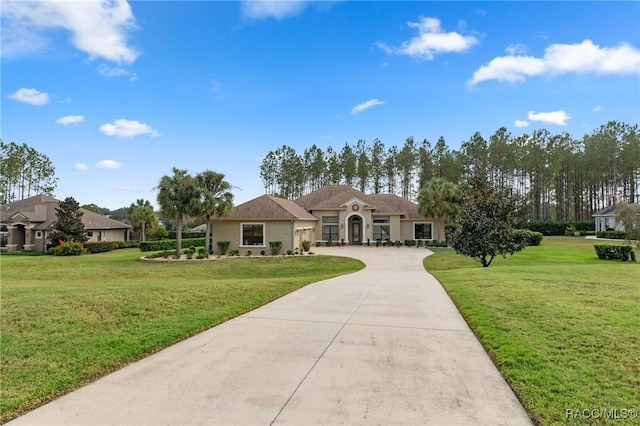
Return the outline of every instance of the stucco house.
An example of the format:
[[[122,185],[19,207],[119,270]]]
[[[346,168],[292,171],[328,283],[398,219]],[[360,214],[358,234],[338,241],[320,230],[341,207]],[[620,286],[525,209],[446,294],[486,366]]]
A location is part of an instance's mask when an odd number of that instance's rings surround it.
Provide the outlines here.
[[[444,240],[444,219],[426,218],[420,215],[416,204],[401,197],[391,194],[367,194],[346,185],[330,185],[317,190],[296,200],[290,200],[264,195],[234,207],[230,216],[215,220],[213,224],[214,248],[217,241],[231,241],[230,249],[237,249],[243,252],[250,250],[254,252],[264,250],[269,252],[269,241],[282,241],[284,251],[302,247],[302,241],[343,243],[351,245],[370,244],[378,240],[386,241],[423,240]]]
[[[605,231],[611,229],[624,232],[625,230],[624,225],[616,222],[616,206],[612,205],[593,214],[592,217],[594,217],[595,223],[595,231]],[[633,203],[632,205],[636,206],[640,205],[640,203]]]
[[[2,205],[0,209],[0,246],[8,250],[23,251],[46,251],[49,233],[53,230],[53,226],[56,221],[56,209],[60,201],[50,196],[44,195],[38,195],[32,197]],[[130,237],[131,226],[122,222],[111,219],[103,215],[81,208],[83,224],[88,233],[89,242],[108,241],[128,241]]]

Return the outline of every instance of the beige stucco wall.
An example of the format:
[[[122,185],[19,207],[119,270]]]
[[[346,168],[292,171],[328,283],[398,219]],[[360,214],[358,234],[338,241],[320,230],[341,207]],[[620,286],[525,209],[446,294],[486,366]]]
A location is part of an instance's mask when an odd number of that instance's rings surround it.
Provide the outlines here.
[[[122,229],[97,230],[92,229],[87,231],[93,234],[86,242],[98,242],[121,241],[126,241],[126,230]],[[101,239],[97,239],[100,232],[101,234]]]
[[[218,251],[217,246],[217,241],[229,241],[230,245],[229,250],[240,250],[240,254],[245,254],[250,249],[254,255],[259,254],[263,249],[268,255],[270,252],[269,241],[281,241],[283,245],[282,250],[285,254],[287,250],[292,250],[297,246],[294,246],[295,232],[295,227],[312,227],[316,225],[305,222],[281,221],[248,220],[246,221],[228,220],[214,221],[213,228],[213,249],[215,254]],[[264,244],[261,246],[245,246],[241,244],[241,224],[256,223],[264,224]]]
[[[403,220],[401,224],[401,234],[399,240],[403,242],[406,240],[414,240],[414,223],[432,223],[432,239],[434,240],[441,241],[445,239],[444,228],[444,220],[440,219],[427,219],[423,220]]]

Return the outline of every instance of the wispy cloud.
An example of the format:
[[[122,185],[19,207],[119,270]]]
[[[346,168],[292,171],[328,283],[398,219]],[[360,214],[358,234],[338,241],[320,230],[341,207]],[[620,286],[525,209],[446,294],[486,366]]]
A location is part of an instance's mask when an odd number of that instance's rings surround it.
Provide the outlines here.
[[[89,166],[83,163],[76,163],[74,167],[75,170],[81,171],[85,171],[89,170]]]
[[[514,125],[521,128],[523,127],[527,127],[530,123],[527,121],[521,120],[517,119],[519,120],[515,120]]]
[[[38,106],[46,104],[50,102],[50,98],[49,94],[45,92],[41,92],[35,89],[31,88],[20,88],[14,93],[9,95],[8,97],[19,102],[25,103],[33,105]]]
[[[572,118],[563,110],[551,112],[542,112],[528,111],[528,119],[532,121],[536,121],[563,126],[567,125],[567,121]]]
[[[56,124],[66,125],[75,124],[79,123],[84,121],[85,117],[82,115],[69,115],[60,118],[56,120]]]
[[[288,17],[299,15],[305,9],[309,2],[302,0],[296,0],[292,1],[284,0],[259,0],[255,1],[249,0],[244,0],[242,3],[241,8],[243,15],[248,18],[258,20],[272,18],[277,20],[281,20]]]
[[[457,32],[446,32],[442,29],[440,20],[436,18],[420,16],[418,22],[408,22],[409,27],[416,29],[417,35],[409,40],[405,41],[398,47],[394,47],[382,42],[378,42],[377,46],[390,54],[406,55],[422,59],[432,60],[436,54],[454,52],[462,52],[479,43],[476,37],[469,35],[463,35]]]
[[[105,169],[117,169],[123,166],[122,165],[122,164],[116,161],[112,160],[102,160],[95,164],[96,168]]]
[[[357,105],[353,107],[351,111],[351,115],[355,115],[365,110],[375,106],[384,104],[385,102],[381,101],[377,99],[372,99]]]
[[[122,138],[129,138],[141,135],[148,135],[154,137],[159,136],[159,132],[147,124],[143,123],[136,120],[118,119],[111,123],[104,124],[98,129],[107,136],[114,136]]]
[[[492,80],[505,81],[513,83],[526,81],[527,78],[544,75],[552,76],[571,73],[591,73],[604,75],[611,74],[640,74],[640,50],[626,43],[622,43],[615,47],[601,47],[595,44],[590,40],[584,40],[581,44],[552,44],[545,49],[544,56],[540,58],[519,53],[521,49],[507,49],[507,55],[494,58],[488,64],[484,65],[474,72],[469,84],[474,85],[483,81]]]
[[[593,112],[597,112],[601,111],[605,109],[606,108],[600,105],[597,105],[597,106],[593,108]]]
[[[135,61],[139,54],[136,50],[128,45],[128,32],[135,28],[135,18],[127,0],[93,1],[75,1],[22,0],[18,1],[2,1],[3,43],[3,54],[8,56],[38,52],[48,49],[48,31],[52,29],[63,29],[70,32],[73,46],[89,55],[90,60],[101,58],[112,62],[129,64]]]
[[[121,77],[129,77],[129,81],[133,81],[137,80],[137,75],[125,68],[120,66],[116,67],[109,66],[105,64],[101,64],[98,69],[99,74],[103,76],[108,78]]]

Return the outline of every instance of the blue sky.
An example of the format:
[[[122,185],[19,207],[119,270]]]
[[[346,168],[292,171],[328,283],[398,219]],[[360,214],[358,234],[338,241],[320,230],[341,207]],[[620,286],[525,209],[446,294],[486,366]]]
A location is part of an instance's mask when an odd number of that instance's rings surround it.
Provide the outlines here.
[[[2,0],[1,137],[4,142],[26,143],[52,159],[59,181],[55,195],[59,200],[71,195],[82,204],[94,203],[114,210],[142,198],[156,204],[156,184],[175,166],[196,173],[207,169],[223,172],[235,187],[236,204],[263,194],[259,171],[262,156],[286,143],[300,153],[314,143],[323,148],[379,138],[387,146],[402,145],[407,137],[434,142],[442,135],[454,150],[478,130],[486,139],[502,125],[516,135],[545,127],[553,133],[568,132],[578,138],[613,119],[638,124],[640,109],[640,2],[345,2],[96,1],[73,2]]]

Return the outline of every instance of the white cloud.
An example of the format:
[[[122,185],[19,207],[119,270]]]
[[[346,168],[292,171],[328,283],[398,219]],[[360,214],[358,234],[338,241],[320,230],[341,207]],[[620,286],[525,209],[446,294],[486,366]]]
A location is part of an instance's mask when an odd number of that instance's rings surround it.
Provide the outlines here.
[[[19,102],[25,103],[37,106],[43,105],[50,102],[50,98],[49,94],[45,92],[41,92],[35,89],[29,88],[20,88],[14,93],[9,95],[8,97]]]
[[[377,43],[378,47],[390,54],[406,55],[422,59],[431,60],[439,53],[456,52],[463,52],[479,42],[474,36],[466,36],[456,32],[444,32],[441,27],[440,20],[436,18],[426,17],[420,16],[418,22],[408,22],[408,26],[417,30],[418,34],[414,37],[404,42],[398,47],[389,46],[385,43],[381,42]]]
[[[622,43],[615,47],[601,47],[588,40],[584,40],[581,44],[553,44],[547,47],[542,58],[522,55],[513,49],[507,49],[508,55],[494,58],[488,64],[484,65],[474,72],[469,84],[474,85],[485,80],[497,80],[511,82],[524,82],[527,78],[542,75],[548,75],[552,76],[571,73],[620,74],[633,74],[640,73],[640,50],[626,43]]]
[[[72,124],[76,124],[84,121],[84,116],[80,115],[69,115],[60,118],[56,120],[56,124],[67,125]]]
[[[505,50],[507,54],[511,56],[516,55],[522,55],[526,54],[528,50],[526,46],[522,44],[513,44],[508,46]]]
[[[119,77],[129,77],[129,81],[133,81],[137,80],[136,74],[131,72],[125,68],[121,67],[112,67],[105,64],[101,64],[98,69],[99,74],[103,76],[108,78]]]
[[[96,168],[105,169],[117,169],[123,166],[122,165],[122,164],[116,161],[110,160],[102,160],[95,164]]]
[[[116,136],[122,138],[129,138],[146,134],[154,137],[159,135],[158,131],[149,126],[148,124],[142,123],[136,120],[118,119],[111,123],[104,124],[98,129],[107,136]]]
[[[377,99],[372,99],[357,105],[353,107],[351,111],[351,115],[355,115],[369,108],[373,107],[377,105],[381,105],[385,103]]]
[[[3,35],[3,55],[38,52],[46,49],[47,43],[46,34],[52,29],[63,29],[71,32],[71,42],[78,49],[88,54],[90,60],[99,58],[118,63],[133,63],[138,56],[138,52],[127,44],[127,33],[135,27],[135,19],[127,0],[72,1],[26,0],[2,1]]]
[[[517,127],[527,127],[529,124],[529,122],[522,120],[517,119],[516,121],[515,119],[514,125]]]
[[[74,167],[76,169],[74,170],[83,171],[87,171],[89,168],[90,167],[83,163],[76,163]]]
[[[598,112],[604,110],[605,108],[605,107],[598,105],[597,106],[593,108],[594,113],[595,112]]]
[[[534,111],[528,111],[528,119],[532,121],[536,121],[563,126],[567,124],[566,122],[571,118],[564,110],[558,110],[560,111],[548,112],[542,112],[538,113]]]
[[[259,0],[255,1],[249,0],[244,0],[241,7],[243,15],[251,19],[264,19],[273,18],[277,20],[280,20],[287,17],[295,16],[301,13],[307,5],[308,1],[298,0],[289,1],[287,0]]]

